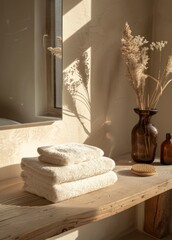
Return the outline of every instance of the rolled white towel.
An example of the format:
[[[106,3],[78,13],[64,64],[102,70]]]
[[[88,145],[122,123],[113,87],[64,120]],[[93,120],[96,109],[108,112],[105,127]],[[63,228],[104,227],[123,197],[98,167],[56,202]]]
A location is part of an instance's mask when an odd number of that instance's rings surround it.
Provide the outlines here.
[[[64,165],[74,164],[98,158],[104,155],[104,154],[103,150],[97,147],[84,144],[76,143],[66,143],[68,144],[63,144],[48,146],[38,147],[37,152],[41,155],[40,160],[41,161],[49,163],[63,166]]]
[[[107,157],[101,157],[97,159],[89,161],[82,162],[78,164],[73,164],[65,166],[60,166],[49,164],[42,162],[39,161],[37,157],[34,158],[23,158],[21,162],[21,167],[24,171],[32,174],[39,177],[40,181],[45,181],[50,184],[68,182],[75,181],[77,180],[86,178],[104,173],[114,169],[115,167],[115,161]]]
[[[23,188],[24,190],[37,195],[41,197],[43,197],[52,202],[58,202],[75,197],[94,191],[99,189],[104,188],[113,184],[118,180],[117,175],[114,171],[109,171],[109,172],[99,175],[84,179],[76,181],[65,183],[52,185],[51,187],[44,183],[45,182],[41,182],[36,178],[29,174],[26,174],[24,178],[24,184]]]

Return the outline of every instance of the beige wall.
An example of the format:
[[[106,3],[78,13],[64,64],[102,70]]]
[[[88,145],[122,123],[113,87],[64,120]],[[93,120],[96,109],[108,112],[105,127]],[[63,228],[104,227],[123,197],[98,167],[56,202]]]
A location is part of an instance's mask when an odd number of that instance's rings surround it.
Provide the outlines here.
[[[77,74],[71,75],[71,71],[78,58],[80,61],[80,73],[83,78],[78,88],[78,93],[76,97],[72,96],[64,83],[63,92],[63,119],[46,126],[42,126],[7,130],[2,130],[0,136],[0,141],[1,157],[0,161],[1,171],[0,178],[7,178],[20,173],[12,170],[13,166],[16,170],[16,164],[20,164],[21,158],[27,156],[34,156],[38,153],[36,150],[38,146],[52,144],[68,142],[72,141],[83,142],[99,146],[104,149],[105,154],[114,158],[118,155],[130,151],[130,131],[137,118],[132,109],[135,105],[134,95],[125,77],[125,66],[121,57],[120,46],[120,39],[125,21],[128,21],[134,30],[142,34],[149,32],[152,20],[151,15],[152,11],[150,1],[124,0],[108,0],[108,2],[104,0],[88,0],[78,1],[74,0],[70,1],[63,1],[64,9],[64,71],[68,76],[65,80],[66,83],[68,79],[79,81]],[[83,75],[84,63],[81,56],[84,52],[88,53],[88,60],[89,76]],[[83,81],[88,81],[88,95],[83,86]]]
[[[132,109],[135,107],[135,102],[134,95],[125,77],[125,65],[121,58],[120,45],[120,40],[124,24],[127,20],[136,34],[144,34],[146,37],[151,38],[153,3],[157,1],[149,0],[79,0],[64,0],[64,61],[65,83],[71,78],[79,84],[77,97],[73,98],[65,84],[63,88],[63,119],[55,122],[52,125],[5,130],[0,131],[0,179],[3,179],[19,175],[20,171],[19,165],[22,157],[37,155],[37,146],[61,143],[74,141],[84,143],[84,142],[98,146],[104,150],[106,155],[115,159],[116,156],[130,151],[130,132],[137,119]],[[156,121],[159,128],[161,137],[167,131],[171,131],[171,118],[168,110],[166,111],[163,104],[168,107],[170,100],[165,97],[159,106],[160,111]],[[121,229],[127,229],[134,225],[133,215],[133,211],[128,213],[129,219],[124,215],[120,223]],[[76,60],[79,60],[81,64],[79,68],[80,74],[87,83],[88,93],[79,81],[81,80],[77,74],[72,75],[72,70],[75,66]],[[164,11],[164,23],[166,26],[166,33],[169,38],[170,22],[168,18],[171,13],[165,14],[171,9],[167,7]],[[83,51],[88,53],[88,58],[89,76],[83,73],[84,63],[82,56]],[[160,33],[163,28],[164,35],[164,25],[159,25],[155,33],[160,35],[160,38],[165,38]],[[77,236],[70,239],[84,240]],[[171,2],[166,0],[161,2],[160,10],[164,2]],[[119,229],[118,222],[113,227]],[[167,91],[167,98],[171,94]],[[79,234],[75,231],[74,235]],[[97,231],[100,225],[97,225]],[[100,235],[98,239],[102,239]],[[88,231],[92,228],[87,228]]]
[[[163,40],[169,41],[168,42],[167,46],[164,50],[162,56],[162,69],[168,58],[168,57],[172,50],[172,36],[171,31],[172,21],[171,12],[170,14],[172,7],[172,1],[168,0],[157,0],[159,1],[155,1],[154,10],[154,24],[152,34],[152,38],[158,40],[158,41]],[[165,134],[168,132],[172,132],[172,114],[171,114],[172,84],[170,84],[164,92],[164,93],[160,99],[158,106],[157,104],[158,112],[158,113],[155,118],[157,127],[159,132],[158,139],[158,144],[157,155],[161,154],[160,153],[160,145],[165,138]],[[159,64],[158,59],[154,59],[154,71],[156,71],[158,67],[159,69]]]

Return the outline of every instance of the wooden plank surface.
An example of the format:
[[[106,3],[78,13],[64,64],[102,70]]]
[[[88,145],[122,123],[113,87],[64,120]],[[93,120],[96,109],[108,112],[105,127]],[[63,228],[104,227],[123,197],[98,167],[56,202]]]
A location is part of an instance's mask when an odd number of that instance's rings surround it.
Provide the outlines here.
[[[25,240],[30,239],[34,240],[45,239],[52,236],[57,235],[63,232],[85,224],[103,219],[123,211],[172,188],[172,166],[161,166],[158,161],[154,163],[157,170],[157,174],[150,177],[141,177],[134,175],[130,170],[133,163],[128,157],[116,161],[117,166],[116,166],[115,170],[118,176],[118,181],[112,186],[59,203],[54,204],[44,199],[22,191],[22,182],[20,178],[1,182],[0,185],[0,240],[5,239],[11,240],[12,239]]]
[[[169,230],[170,210],[170,204],[171,206],[170,199],[170,191],[167,191],[148,200],[146,200],[145,205],[145,215],[144,228],[145,232],[146,232],[159,239],[163,238],[169,234]]]

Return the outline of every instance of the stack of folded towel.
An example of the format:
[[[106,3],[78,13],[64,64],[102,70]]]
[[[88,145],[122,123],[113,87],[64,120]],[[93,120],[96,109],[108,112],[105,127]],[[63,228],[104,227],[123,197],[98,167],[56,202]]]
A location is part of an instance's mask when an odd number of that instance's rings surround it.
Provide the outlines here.
[[[84,144],[74,143],[70,143],[66,144],[63,144],[43,147],[39,147],[37,150],[40,156],[31,158],[22,158],[21,165],[22,171],[21,175],[24,181],[24,190],[45,198],[52,202],[57,202],[81,195],[90,192],[106,187],[113,184],[117,181],[117,175],[113,170],[115,167],[115,162],[111,159],[102,155],[105,153],[99,148],[92,146]]]

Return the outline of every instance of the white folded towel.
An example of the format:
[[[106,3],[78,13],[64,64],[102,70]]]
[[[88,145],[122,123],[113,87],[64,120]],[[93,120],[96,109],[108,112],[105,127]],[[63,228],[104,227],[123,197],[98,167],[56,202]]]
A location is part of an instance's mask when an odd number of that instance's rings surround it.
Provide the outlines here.
[[[80,162],[95,159],[100,157],[104,155],[104,151],[97,147],[84,144],[76,143],[67,143],[69,144],[64,144],[54,145],[50,146],[38,147],[37,152],[41,155],[40,160],[49,163],[59,165],[64,165],[80,163]]]
[[[23,188],[24,190],[37,195],[41,197],[43,197],[52,202],[58,202],[75,197],[94,191],[99,189],[104,188],[113,184],[117,181],[117,176],[115,172],[111,171],[108,172],[100,175],[99,175],[84,179],[76,181],[65,183],[60,184],[56,184],[50,187],[47,186],[44,182],[40,182],[36,177],[26,173],[25,177],[24,178],[24,184]]]
[[[78,164],[73,164],[65,166],[59,166],[46,163],[39,161],[37,157],[34,158],[23,158],[21,162],[21,166],[24,171],[32,174],[38,177],[40,181],[45,181],[50,184],[58,183],[59,184],[65,182],[75,181],[77,180],[86,178],[104,173],[114,169],[115,167],[115,161],[107,157],[101,157],[97,159],[89,161],[82,162]]]

